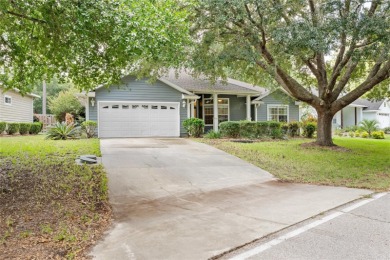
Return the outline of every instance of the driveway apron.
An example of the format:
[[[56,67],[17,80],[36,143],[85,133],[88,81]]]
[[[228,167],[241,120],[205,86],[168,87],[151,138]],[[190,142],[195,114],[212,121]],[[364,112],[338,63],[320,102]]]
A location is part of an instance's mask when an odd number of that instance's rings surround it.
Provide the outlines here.
[[[107,233],[103,240],[99,241],[90,254],[96,259],[206,259],[274,232],[370,193],[370,191],[346,188],[284,183],[277,180],[269,173],[238,158],[210,146],[186,139],[129,138],[129,139],[101,139],[102,161],[107,171],[109,182],[109,197],[114,213],[114,222],[112,227]]]

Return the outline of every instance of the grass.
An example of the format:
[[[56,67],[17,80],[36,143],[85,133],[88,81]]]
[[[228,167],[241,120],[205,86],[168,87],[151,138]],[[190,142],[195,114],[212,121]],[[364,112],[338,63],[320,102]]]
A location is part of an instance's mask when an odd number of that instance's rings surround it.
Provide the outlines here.
[[[225,140],[211,141],[213,140],[201,140],[218,148],[243,159],[268,171],[283,181],[325,185],[342,186],[358,188],[365,188],[379,191],[388,190],[390,187],[390,139],[388,135],[386,140],[380,140],[357,138],[346,138],[338,137],[334,138],[334,143],[339,146],[347,148],[347,151],[337,150],[315,147],[302,147],[301,144],[307,142],[313,142],[306,139],[295,139],[287,141],[270,141],[247,144],[229,142]]]
[[[82,258],[85,251],[102,233],[109,223],[111,213],[108,203],[106,175],[102,166],[76,165],[74,161],[79,154],[91,154],[100,155],[99,140],[95,139],[90,139],[59,141],[45,140],[43,135],[36,136],[0,137],[0,258],[10,259],[14,258],[35,259],[58,258]]]

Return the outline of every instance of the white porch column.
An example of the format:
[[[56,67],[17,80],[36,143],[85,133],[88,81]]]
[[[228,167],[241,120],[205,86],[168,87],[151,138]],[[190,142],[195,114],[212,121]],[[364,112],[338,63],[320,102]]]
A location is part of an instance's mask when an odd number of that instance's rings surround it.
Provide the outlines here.
[[[254,109],[255,119],[256,123],[258,121],[257,117],[258,113],[257,111],[258,109],[258,105],[254,105]]]
[[[251,121],[251,99],[250,95],[247,95],[246,98],[246,120]]]
[[[86,121],[90,120],[89,119],[89,97],[87,96],[86,98],[85,107]]]
[[[186,99],[187,113],[187,118],[191,118],[191,107],[189,103],[189,99]]]
[[[193,99],[190,103],[191,105],[191,118],[195,118],[194,101],[195,102]]]
[[[214,93],[213,96],[213,129],[214,131],[218,131],[218,116],[219,118],[218,113],[218,94]]]

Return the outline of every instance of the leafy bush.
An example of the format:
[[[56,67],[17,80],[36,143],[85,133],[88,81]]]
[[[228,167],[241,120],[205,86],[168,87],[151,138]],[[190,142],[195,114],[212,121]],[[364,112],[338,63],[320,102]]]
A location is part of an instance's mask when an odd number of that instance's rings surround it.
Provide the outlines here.
[[[288,133],[289,128],[287,123],[283,123],[281,126],[282,133],[285,135],[289,134]]]
[[[39,133],[41,131],[42,127],[43,124],[40,122],[36,122],[32,123],[30,128],[29,133],[34,135]]]
[[[212,130],[208,131],[204,136],[205,138],[212,139],[217,139],[221,138],[221,136],[220,132]]]
[[[288,124],[288,128],[290,136],[292,136],[293,137],[298,136],[299,127],[299,123],[294,121],[289,123]]]
[[[19,133],[22,135],[28,134],[31,127],[32,123],[20,123],[19,126]]]
[[[374,120],[368,120],[366,119],[360,122],[361,128],[363,130],[367,132],[370,137],[371,137],[372,132],[377,130],[378,128],[378,121]]]
[[[270,121],[268,122],[270,131],[274,130],[275,129],[281,129],[281,123],[279,122],[274,121]]]
[[[281,128],[272,128],[270,131],[270,136],[274,139],[281,139],[283,137],[283,133]]]
[[[239,124],[240,127],[239,132],[239,136],[245,138],[257,138],[257,127],[256,122],[248,121],[240,121]]]
[[[383,129],[384,133],[389,134],[390,134],[390,127],[386,127]]]
[[[355,137],[355,133],[352,131],[351,131],[347,134],[351,137]]]
[[[355,137],[360,137],[360,131],[355,131],[354,135],[355,133]]]
[[[305,137],[310,138],[312,138],[313,137],[317,127],[316,123],[312,122],[309,122],[304,125],[304,133]]]
[[[33,115],[33,122],[39,122],[40,121],[38,117],[35,115]],[[42,103],[41,100],[40,103]],[[34,101],[35,101],[35,100],[34,99]]]
[[[375,131],[373,132],[372,133],[372,137],[375,139],[385,139],[384,132],[382,131]]]
[[[352,125],[354,126],[349,126],[344,129],[346,132],[354,132],[358,130],[360,128],[358,126]]]
[[[57,122],[55,126],[52,127],[48,130],[48,134],[46,138],[47,139],[57,140],[61,140],[74,139],[78,137],[78,130],[73,124],[67,125],[65,123],[61,123]]]
[[[6,122],[0,122],[0,134],[4,132],[6,128],[7,125]]]
[[[6,131],[8,135],[9,134],[12,135],[19,132],[19,123],[8,123]]]
[[[269,122],[267,121],[261,121],[263,122],[258,122],[256,123],[257,127],[257,135],[260,136],[264,136],[269,135]]]
[[[199,137],[203,134],[205,125],[203,120],[198,118],[188,118],[190,119],[186,119],[183,123],[183,126],[187,132],[189,136],[195,137]]]
[[[96,134],[97,126],[97,122],[89,120],[88,121],[84,121],[81,125],[82,126],[82,130],[86,133],[87,137],[87,138],[91,138],[95,136]]]
[[[75,95],[78,91],[71,89],[72,90],[64,91],[60,92],[58,96],[53,98],[49,99],[49,108],[59,122],[65,121],[65,117],[66,113],[68,113],[72,114],[74,118],[78,118],[81,113],[82,115],[83,111],[83,107],[82,105]]]
[[[368,132],[365,131],[360,134],[362,138],[368,138],[369,136]]]
[[[240,131],[240,123],[235,121],[227,121],[226,122],[222,122],[219,126],[221,135],[227,137],[231,138],[235,138],[239,137]]]

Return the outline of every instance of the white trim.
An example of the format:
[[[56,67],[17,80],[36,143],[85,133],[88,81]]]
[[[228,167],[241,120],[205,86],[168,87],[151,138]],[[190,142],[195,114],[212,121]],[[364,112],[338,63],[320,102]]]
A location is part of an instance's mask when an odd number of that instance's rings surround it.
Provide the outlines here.
[[[269,116],[269,108],[272,107],[286,107],[287,109],[287,123],[290,122],[289,119],[289,105],[277,104],[267,104],[267,121],[270,121]],[[280,122],[279,120],[278,122]]]
[[[187,113],[187,117],[188,119],[191,118],[191,109],[189,99],[186,99]]]
[[[200,98],[200,96],[196,95],[188,95],[182,94],[182,99],[190,99],[195,100]]]
[[[100,105],[102,103],[127,103],[132,104],[130,103],[137,104],[156,104],[177,105],[178,107],[177,112],[179,121],[177,125],[179,127],[175,130],[177,130],[178,136],[180,136],[180,117],[181,103],[179,102],[173,102],[147,101],[125,101],[117,100],[113,100],[111,101],[97,101],[97,112],[98,132],[98,138],[100,138],[100,129],[99,125],[100,119],[100,113],[99,115]]]
[[[213,130],[217,132],[218,130],[219,119],[219,115],[218,98],[218,94],[214,93],[213,96]]]
[[[258,106],[256,103],[254,106],[255,120],[257,123],[258,119],[258,110],[257,112],[258,108]]]
[[[194,94],[186,90],[171,82],[167,80],[160,78],[158,80],[177,90],[181,92],[189,95],[193,95]]]
[[[13,101],[12,100],[12,96],[6,95],[4,95],[3,101],[4,99],[4,104],[8,106],[12,106]],[[11,102],[9,103],[6,102],[6,98],[10,99]]]
[[[290,97],[292,98],[290,94],[285,90],[282,88],[278,88],[272,91],[268,91],[270,92],[264,94],[264,95],[258,97],[253,101],[259,101],[264,98],[270,95],[279,90],[280,90]]]
[[[258,92],[246,92],[230,91],[226,91],[218,90],[214,91],[208,90],[209,91],[205,90],[206,91],[201,90],[203,91],[192,91],[196,94],[213,94],[230,95],[236,95],[239,97],[244,97],[248,95],[254,96],[258,96],[262,93]]]

